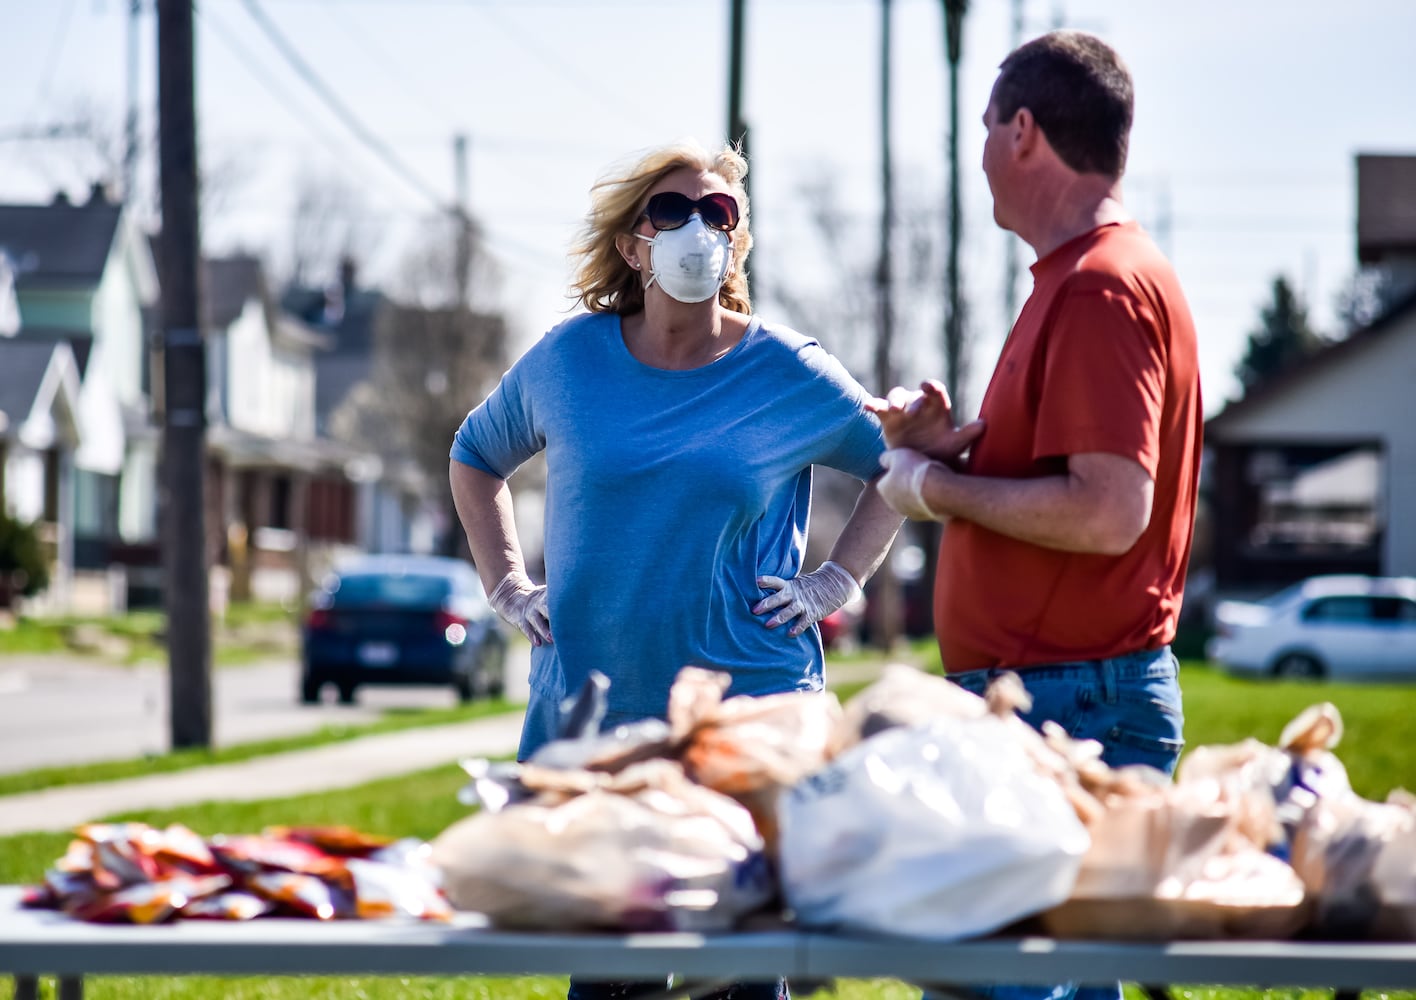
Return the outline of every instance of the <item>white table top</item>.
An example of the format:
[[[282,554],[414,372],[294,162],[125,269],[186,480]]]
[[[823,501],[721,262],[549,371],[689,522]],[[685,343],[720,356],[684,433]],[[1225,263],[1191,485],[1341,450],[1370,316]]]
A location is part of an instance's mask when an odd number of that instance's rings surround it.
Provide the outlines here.
[[[20,910],[17,887],[0,886],[0,974],[89,974],[574,975],[595,978],[635,978],[671,973],[694,979],[731,977],[749,979],[784,977],[802,979],[893,977],[916,983],[1048,983],[1076,981],[1416,989],[1416,943],[1335,943],[1300,941],[1198,941],[1144,944],[1038,938],[994,938],[952,943],[823,934],[787,929],[704,935],[688,933],[618,934],[495,931],[476,915],[460,914],[454,924],[280,919],[233,922],[181,921],[159,926],[97,925],[73,920],[53,911]]]

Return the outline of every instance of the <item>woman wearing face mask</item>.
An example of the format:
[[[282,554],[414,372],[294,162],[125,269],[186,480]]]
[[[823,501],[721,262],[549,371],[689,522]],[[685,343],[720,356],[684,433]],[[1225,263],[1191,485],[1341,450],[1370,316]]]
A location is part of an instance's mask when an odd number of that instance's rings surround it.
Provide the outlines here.
[[[730,696],[823,688],[823,653],[816,622],[851,599],[882,560],[901,522],[870,486],[885,446],[878,421],[866,408],[868,393],[813,339],[752,315],[744,269],[750,246],[744,158],[728,146],[714,152],[685,141],[659,149],[594,185],[586,226],[573,247],[577,301],[587,310],[552,329],[518,361],[458,429],[451,453],[451,487],[474,561],[494,607],[533,642],[529,702],[518,756],[524,760],[556,735],[559,704],[596,669],[609,677],[607,727],[666,713],[669,689],[680,667],[691,664],[731,673]],[[803,566],[813,464],[839,469],[867,483],[827,561],[817,568]],[[542,448],[546,451],[545,585],[529,580],[514,525],[507,476]]]

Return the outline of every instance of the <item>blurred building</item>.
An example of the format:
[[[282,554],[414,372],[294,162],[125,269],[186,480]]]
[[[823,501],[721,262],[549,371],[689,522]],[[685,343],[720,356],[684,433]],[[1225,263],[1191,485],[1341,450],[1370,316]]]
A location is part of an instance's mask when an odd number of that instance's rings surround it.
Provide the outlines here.
[[[62,195],[45,205],[0,205],[0,249],[10,263],[18,323],[8,323],[14,344],[39,345],[36,356],[63,344],[69,351],[78,377],[75,448],[66,453],[63,433],[36,449],[19,431],[5,462],[8,472],[4,500],[8,511],[27,520],[37,519],[54,547],[57,571],[45,603],[55,607],[110,603],[114,578],[108,568],[121,565],[130,547],[152,546],[156,538],[156,476],[159,433],[150,420],[151,369],[147,347],[148,313],[157,303],[158,283],[149,244],[124,211],[95,184],[86,201],[78,205]],[[13,389],[39,406],[46,405],[41,381]],[[17,370],[7,373],[14,380],[31,380],[39,372],[38,361],[27,365],[16,357]],[[6,411],[9,424],[21,424],[27,417]],[[42,372],[55,371],[46,361]]]
[[[133,606],[161,606],[163,573],[159,527],[159,463],[163,418],[161,351],[155,348],[161,286],[152,238],[139,231],[122,208],[95,185],[86,202],[77,205],[62,195],[47,204],[0,205],[0,496],[9,515],[36,525],[53,567],[49,590],[26,604],[27,610],[105,613]],[[403,498],[407,485],[369,449],[335,440],[325,431],[326,416],[370,373],[376,324],[390,306],[378,292],[354,292],[333,297],[323,290],[313,323],[281,305],[256,257],[239,254],[202,262],[202,328],[207,347],[205,520],[213,599],[295,600],[347,551],[408,551],[417,535]]]
[[[379,345],[387,340],[401,308],[380,289],[359,285],[356,263],[348,257],[340,263],[338,280],[325,287],[291,286],[281,294],[281,308],[328,338],[328,348],[316,356],[314,419],[317,432],[324,437],[335,437],[335,414],[357,402],[357,393],[374,381]],[[370,452],[354,471],[359,484],[357,537],[368,552],[428,552],[433,548],[434,519],[423,500],[423,485],[413,462],[394,462]]]
[[[1342,572],[1387,575],[1416,575],[1416,419],[1412,418],[1412,394],[1416,387],[1416,294],[1409,279],[1416,274],[1416,156],[1362,156],[1357,157],[1358,187],[1357,259],[1363,264],[1383,267],[1391,278],[1390,287],[1407,291],[1391,296],[1375,320],[1248,392],[1206,423],[1214,589],[1229,592],[1270,590],[1317,573]]]
[[[331,346],[331,339],[280,309],[269,288],[262,263],[253,256],[241,254],[203,261],[203,304],[207,352],[207,452],[206,521],[210,562],[226,571],[219,581],[235,600],[297,601],[335,560],[363,548],[358,529],[357,473],[371,456],[319,434],[316,427],[317,357]]]

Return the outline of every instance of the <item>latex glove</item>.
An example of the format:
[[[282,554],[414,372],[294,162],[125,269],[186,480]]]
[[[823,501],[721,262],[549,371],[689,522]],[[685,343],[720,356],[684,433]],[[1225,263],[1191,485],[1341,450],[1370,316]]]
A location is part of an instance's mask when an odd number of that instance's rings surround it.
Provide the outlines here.
[[[922,495],[925,479],[931,466],[936,464],[920,452],[904,448],[888,449],[881,457],[880,464],[886,471],[876,482],[876,490],[890,507],[904,516],[918,520],[934,520],[939,516],[929,508]]]
[[[545,585],[536,585],[521,571],[511,571],[499,582],[488,597],[489,602],[495,611],[505,620],[516,627],[536,646],[553,642],[548,613],[547,589]]]
[[[781,609],[763,624],[770,630],[790,621],[789,636],[798,636],[812,625],[861,594],[861,589],[854,577],[839,564],[828,560],[816,570],[789,580],[773,576],[758,577],[758,586],[776,591],[757,603],[752,609],[752,614],[763,614],[777,609]]]

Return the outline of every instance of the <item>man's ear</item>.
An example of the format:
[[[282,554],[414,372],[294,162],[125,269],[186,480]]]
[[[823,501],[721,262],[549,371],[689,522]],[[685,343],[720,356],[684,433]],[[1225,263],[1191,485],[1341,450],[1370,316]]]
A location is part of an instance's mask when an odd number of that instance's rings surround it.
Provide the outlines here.
[[[1032,151],[1041,135],[1035,118],[1027,107],[1020,107],[1009,124],[1009,135],[1013,142],[1015,152],[1021,156],[1025,156]]]

